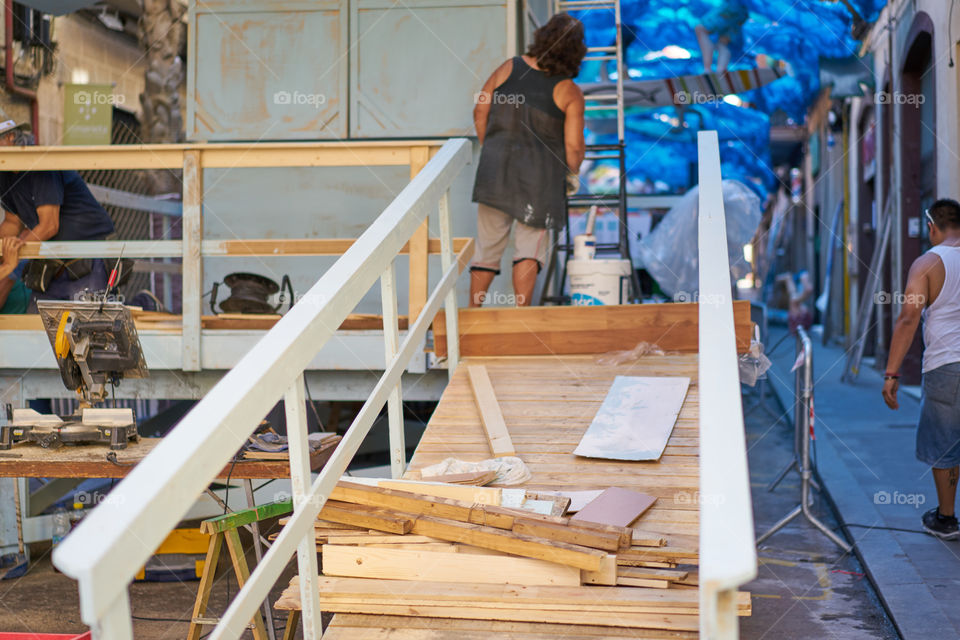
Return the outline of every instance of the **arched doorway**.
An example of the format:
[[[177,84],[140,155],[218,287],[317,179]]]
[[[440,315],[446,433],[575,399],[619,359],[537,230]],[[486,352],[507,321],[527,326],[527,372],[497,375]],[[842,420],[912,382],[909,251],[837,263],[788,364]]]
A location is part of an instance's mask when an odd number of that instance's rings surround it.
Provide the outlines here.
[[[933,24],[927,13],[918,13],[908,35],[902,70],[901,94],[893,96],[894,107],[901,110],[900,150],[901,154],[901,227],[898,231],[901,235],[902,282],[906,282],[907,273],[911,264],[929,245],[922,211],[935,200],[936,178],[936,112],[933,49]],[[904,361],[901,372],[904,384],[920,384],[922,348],[919,331]]]

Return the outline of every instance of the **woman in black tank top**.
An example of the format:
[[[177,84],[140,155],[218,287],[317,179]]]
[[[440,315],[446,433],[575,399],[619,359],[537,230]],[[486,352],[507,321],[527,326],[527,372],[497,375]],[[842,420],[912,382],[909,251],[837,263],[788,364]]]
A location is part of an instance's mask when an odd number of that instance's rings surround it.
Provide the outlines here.
[[[564,190],[568,173],[577,174],[583,158],[583,96],[573,82],[557,87],[576,76],[586,51],[582,23],[564,13],[556,15],[534,34],[534,40],[525,57],[517,56],[506,62],[492,75],[478,95],[474,116],[482,148],[473,193],[473,201],[497,209],[524,225],[537,229],[561,229],[565,225]],[[471,302],[476,302],[476,295],[485,293],[497,270],[488,266],[476,265],[470,269],[473,273]],[[533,274],[518,287],[515,264],[514,289],[529,289],[531,294],[540,265],[522,265]],[[516,290],[517,296],[528,303],[530,296]]]

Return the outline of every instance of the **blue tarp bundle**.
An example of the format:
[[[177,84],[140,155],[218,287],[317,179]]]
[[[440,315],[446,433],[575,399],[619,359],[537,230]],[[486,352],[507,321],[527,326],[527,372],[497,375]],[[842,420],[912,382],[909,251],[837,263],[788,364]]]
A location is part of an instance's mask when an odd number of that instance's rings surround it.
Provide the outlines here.
[[[626,119],[629,175],[630,185],[659,182],[657,190],[684,191],[692,185],[690,166],[696,162],[696,130],[717,129],[720,133],[724,177],[742,180],[763,193],[775,183],[769,162],[769,131],[771,114],[802,124],[806,110],[819,91],[819,58],[848,58],[856,54],[860,44],[851,37],[852,15],[842,3],[819,0],[739,0],[749,10],[749,18],[742,26],[742,37],[732,41],[730,69],[755,67],[758,54],[786,62],[793,74],[740,96],[750,107],[722,103],[687,107],[685,117],[686,127],[674,131],[677,113],[673,107],[630,110]],[[623,0],[621,5],[626,64],[630,79],[650,79],[701,73],[703,66],[694,28],[704,16],[727,0]],[[610,46],[616,41],[611,12],[597,9],[573,13],[585,23],[588,46]],[[585,63],[577,80],[584,83],[613,80],[606,72],[615,70],[597,63]],[[849,0],[866,23],[876,20],[886,0]],[[596,122],[592,142],[616,141]]]

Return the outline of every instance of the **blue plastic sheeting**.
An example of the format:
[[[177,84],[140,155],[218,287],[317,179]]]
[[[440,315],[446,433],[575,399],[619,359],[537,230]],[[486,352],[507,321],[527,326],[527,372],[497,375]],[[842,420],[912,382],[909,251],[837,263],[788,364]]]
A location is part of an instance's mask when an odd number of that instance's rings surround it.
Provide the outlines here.
[[[631,109],[627,119],[628,175],[630,182],[659,180],[672,191],[684,191],[692,185],[688,166],[696,157],[695,130],[716,128],[720,133],[724,178],[736,178],[758,189],[761,194],[775,183],[769,164],[769,116],[779,111],[793,122],[802,123],[807,108],[819,91],[819,58],[847,58],[856,54],[860,44],[851,37],[853,17],[842,3],[819,0],[739,0],[749,11],[749,19],[743,24],[741,36],[731,41],[731,69],[756,67],[758,54],[788,63],[791,75],[739,96],[753,108],[722,103],[687,108],[685,130],[671,131],[670,120],[678,124],[675,108]],[[694,29],[703,16],[725,4],[725,0],[622,0],[621,6],[626,65],[630,79],[650,79],[703,73],[703,65]],[[585,23],[588,46],[610,46],[616,41],[611,11],[595,9],[573,13]],[[615,66],[598,62],[585,63],[577,80],[585,83],[614,80]],[[849,0],[866,22],[876,20],[885,0]],[[596,141],[616,141],[609,135],[596,135]]]
[[[697,157],[696,130],[718,130],[723,178],[735,179],[750,185],[762,198],[776,181],[770,161],[769,138],[769,118],[762,112],[721,102],[687,107],[684,117],[688,127],[680,128],[674,107],[638,110],[625,118],[627,161],[628,191],[632,193],[668,192],[683,193],[696,182],[696,167]],[[604,179],[608,173],[592,171],[586,181],[591,192],[613,191],[616,187]],[[615,144],[616,133],[598,133],[587,128],[588,144]]]

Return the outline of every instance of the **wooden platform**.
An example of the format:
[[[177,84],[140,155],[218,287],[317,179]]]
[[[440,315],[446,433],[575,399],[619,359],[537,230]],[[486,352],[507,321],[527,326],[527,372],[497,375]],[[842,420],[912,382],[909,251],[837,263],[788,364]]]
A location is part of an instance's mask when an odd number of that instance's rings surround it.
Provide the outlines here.
[[[613,486],[632,488],[657,496],[659,501],[634,525],[637,530],[661,534],[669,540],[665,547],[645,549],[642,560],[692,565],[697,563],[698,513],[698,409],[697,355],[648,356],[633,364],[600,367],[593,356],[529,356],[470,358],[462,361],[430,421],[410,465],[410,472],[452,456],[464,460],[480,460],[491,457],[467,377],[467,364],[485,364],[518,456],[525,461],[534,477],[523,487],[538,490],[568,490],[601,489]],[[621,462],[582,458],[571,454],[594,416],[616,375],[657,376],[689,376],[692,383],[673,433],[660,462]],[[494,637],[553,640],[561,638],[696,638],[695,631],[624,629],[604,625],[535,623],[385,615],[336,614],[324,637],[328,640],[402,639],[407,640],[469,640]],[[631,563],[629,553],[620,562]],[[683,586],[692,590],[695,581]]]

